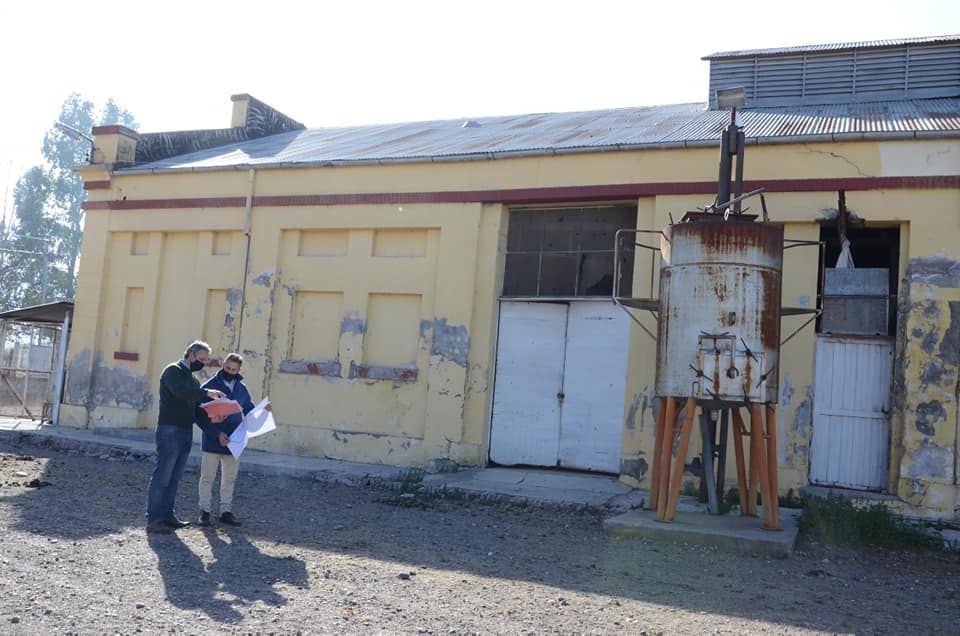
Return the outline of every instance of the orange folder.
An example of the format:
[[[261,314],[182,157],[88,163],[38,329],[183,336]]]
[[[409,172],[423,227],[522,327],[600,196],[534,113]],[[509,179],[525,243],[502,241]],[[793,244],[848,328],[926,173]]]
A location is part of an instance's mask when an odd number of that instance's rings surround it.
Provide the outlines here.
[[[226,417],[233,414],[243,412],[237,401],[224,398],[220,398],[201,404],[208,416],[221,416]]]

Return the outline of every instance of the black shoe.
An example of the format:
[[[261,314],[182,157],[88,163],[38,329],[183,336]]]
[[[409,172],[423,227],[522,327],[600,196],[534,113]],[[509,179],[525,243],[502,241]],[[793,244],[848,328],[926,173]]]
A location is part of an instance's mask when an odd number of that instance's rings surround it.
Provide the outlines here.
[[[242,524],[233,516],[232,512],[224,512],[220,515],[219,520],[222,523],[234,526],[239,526]]]
[[[174,529],[178,529],[190,526],[192,522],[184,521],[180,520],[175,517],[162,522],[169,527]]]
[[[152,534],[169,534],[173,531],[171,527],[165,523],[161,522],[156,522],[152,523],[148,523],[146,526],[146,532]]]
[[[206,511],[201,511],[197,520],[196,525],[202,527],[206,527],[211,526],[210,513]]]

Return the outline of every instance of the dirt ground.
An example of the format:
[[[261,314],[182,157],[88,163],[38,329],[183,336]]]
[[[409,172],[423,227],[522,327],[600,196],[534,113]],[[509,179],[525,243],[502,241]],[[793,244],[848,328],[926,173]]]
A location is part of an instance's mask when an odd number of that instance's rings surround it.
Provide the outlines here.
[[[811,632],[902,633],[958,632],[960,628],[960,555],[828,549],[815,544],[802,546],[792,559],[768,559],[695,546],[608,537],[600,530],[603,512],[548,509],[524,505],[424,496],[403,497],[382,488],[337,486],[308,480],[247,475],[241,470],[234,507],[243,527],[186,528],[171,535],[146,535],[141,515],[151,467],[148,459],[126,456],[106,457],[0,441],[0,633],[361,633],[807,633]],[[188,472],[180,490],[180,516],[195,515],[197,474]]]

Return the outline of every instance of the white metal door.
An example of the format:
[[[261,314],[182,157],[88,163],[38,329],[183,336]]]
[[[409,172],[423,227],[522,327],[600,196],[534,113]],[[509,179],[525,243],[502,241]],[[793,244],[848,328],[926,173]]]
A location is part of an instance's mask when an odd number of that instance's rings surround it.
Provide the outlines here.
[[[892,340],[884,338],[861,338],[817,336],[816,356],[813,435],[811,447],[810,481],[815,484],[832,485],[860,489],[881,489],[886,486],[889,449],[889,407],[893,351]]]
[[[566,352],[560,436],[560,465],[571,468],[618,473],[620,468],[624,406],[627,369],[627,346],[629,334],[629,316],[612,302],[571,302],[567,322]]]
[[[491,429],[490,458],[500,464],[556,465],[559,451],[560,405],[558,394],[562,393],[567,317],[567,305],[554,303],[502,302],[500,310],[499,333],[497,349],[496,376]]]

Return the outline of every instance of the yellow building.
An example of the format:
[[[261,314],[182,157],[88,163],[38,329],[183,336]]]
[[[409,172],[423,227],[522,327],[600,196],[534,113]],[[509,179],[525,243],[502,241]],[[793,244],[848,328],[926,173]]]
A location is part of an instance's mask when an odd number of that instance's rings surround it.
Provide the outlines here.
[[[613,232],[623,227],[657,230],[715,199],[719,134],[731,115],[710,103],[310,130],[248,95],[236,95],[230,129],[140,135],[117,125],[96,128],[92,163],[78,168],[89,194],[61,423],[73,426],[149,428],[156,424],[158,374],[195,337],[212,343],[215,357],[240,350],[252,394],[272,397],[280,431],[257,439],[260,448],[288,453],[441,469],[455,465],[525,464],[614,473],[635,486],[646,487],[653,443],[655,343],[643,330],[656,328],[648,314],[637,325],[613,302]],[[913,515],[960,517],[957,396],[960,353],[960,37],[950,37],[722,53],[711,55],[711,97],[719,87],[745,86],[748,106],[737,113],[746,137],[745,190],[763,188],[772,221],[783,225],[787,239],[824,242],[824,269],[817,248],[787,249],[784,256],[783,304],[824,310],[823,316],[782,345],[779,394],[780,490],[816,484],[890,493]],[[656,295],[656,254],[639,249],[624,256],[621,295]],[[855,265],[872,272],[853,293],[830,273],[840,250],[835,219],[845,209]],[[802,326],[802,318],[784,317],[784,337]]]

